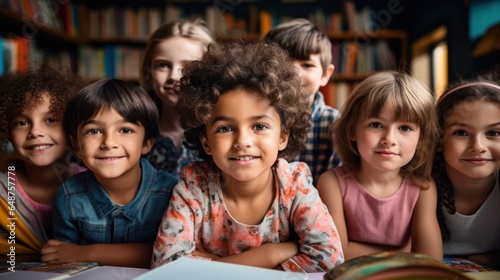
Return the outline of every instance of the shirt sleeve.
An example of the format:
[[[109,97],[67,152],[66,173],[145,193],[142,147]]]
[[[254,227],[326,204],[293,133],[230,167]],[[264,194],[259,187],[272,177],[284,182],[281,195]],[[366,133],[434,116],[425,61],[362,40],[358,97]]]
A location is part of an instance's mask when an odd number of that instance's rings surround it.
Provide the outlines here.
[[[79,230],[76,222],[71,217],[70,202],[66,196],[65,191],[65,183],[57,190],[55,198],[53,213],[53,223],[54,239],[60,240],[74,244],[78,244]]]
[[[202,201],[203,195],[198,185],[194,185],[187,182],[185,178],[181,178],[178,183],[174,188],[168,207],[161,222],[154,246],[152,259],[151,268],[157,267],[161,265],[175,260],[183,256],[196,257],[191,254],[196,249],[197,233],[201,225],[203,216],[202,209]]]
[[[286,270],[301,272],[318,272],[327,271],[344,262],[344,258],[340,239],[333,220],[326,207],[321,200],[317,191],[311,184],[305,183],[299,189],[294,198],[292,205],[291,217],[295,233],[299,239],[299,254],[282,263],[282,267]]]

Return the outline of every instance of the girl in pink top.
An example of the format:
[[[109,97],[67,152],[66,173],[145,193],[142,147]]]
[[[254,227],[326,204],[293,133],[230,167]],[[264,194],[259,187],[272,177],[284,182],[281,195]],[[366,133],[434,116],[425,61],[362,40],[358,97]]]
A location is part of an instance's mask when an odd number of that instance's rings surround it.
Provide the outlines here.
[[[15,160],[9,163],[8,170],[4,173],[0,173],[0,212],[7,216],[4,221],[11,217],[15,223],[15,239],[0,238],[0,251],[2,255],[10,252],[13,245],[16,254],[28,254],[39,253],[43,245],[52,235],[52,209],[56,191],[63,181],[84,169],[71,162],[72,151],[63,128],[63,113],[69,100],[83,85],[82,81],[68,72],[44,66],[38,69],[33,69],[23,72],[8,73],[0,78],[0,145],[0,160],[5,160],[7,151],[6,145],[10,142],[14,150]],[[0,236],[11,236],[10,222],[0,225]]]
[[[306,164],[301,162],[288,163],[284,158],[290,158],[304,146],[305,137],[309,128],[310,112],[296,70],[285,52],[279,46],[262,43],[227,42],[209,46],[208,52],[201,60],[188,64],[183,71],[177,108],[183,125],[187,128],[186,139],[205,161],[188,164],[181,172],[179,183],[174,189],[170,203],[160,227],[153,251],[152,268],[186,256],[268,268],[278,268],[292,271],[315,272],[326,271],[343,262],[342,249],[334,222],[313,186],[310,171]]]
[[[366,79],[355,88],[344,106],[341,118],[334,124],[336,148],[343,162],[343,166],[327,171],[320,177],[317,188],[322,199],[327,206],[338,228],[346,259],[382,251],[409,251],[427,254],[439,260],[442,260],[442,244],[436,214],[437,197],[435,185],[431,177],[432,161],[435,143],[438,139],[438,129],[433,96],[423,85],[414,78],[406,74],[394,72],[381,72]]]

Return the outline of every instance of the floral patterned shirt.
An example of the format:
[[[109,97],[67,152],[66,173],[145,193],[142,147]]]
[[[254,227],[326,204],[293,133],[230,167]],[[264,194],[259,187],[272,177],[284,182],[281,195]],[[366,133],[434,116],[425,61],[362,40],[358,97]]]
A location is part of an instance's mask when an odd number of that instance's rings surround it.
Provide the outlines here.
[[[283,159],[278,159],[273,168],[275,183],[277,190],[275,199],[261,223],[257,225],[247,225],[234,220],[225,205],[221,187],[222,186],[220,170],[207,162],[196,162],[189,164],[182,170],[180,180],[174,189],[170,203],[161,223],[153,251],[152,268],[175,260],[183,256],[196,257],[191,254],[196,248],[196,243],[201,242],[207,252],[223,257],[237,254],[266,243],[276,243],[297,240],[300,244],[300,253],[281,264],[283,268],[290,271],[315,272],[327,271],[344,261],[340,239],[333,221],[326,207],[320,199],[316,189],[311,185],[312,180],[308,166],[301,162],[289,163]]]

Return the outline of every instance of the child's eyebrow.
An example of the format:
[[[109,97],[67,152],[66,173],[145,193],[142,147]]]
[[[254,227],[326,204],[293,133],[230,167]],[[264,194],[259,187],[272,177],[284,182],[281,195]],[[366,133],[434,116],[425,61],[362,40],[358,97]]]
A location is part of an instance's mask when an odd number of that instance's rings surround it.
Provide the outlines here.
[[[213,124],[219,121],[234,121],[234,118],[223,116],[218,116],[213,119],[210,124],[212,125]],[[256,121],[264,119],[274,120],[269,116],[267,115],[256,115],[258,116],[253,116],[248,119],[251,121]]]

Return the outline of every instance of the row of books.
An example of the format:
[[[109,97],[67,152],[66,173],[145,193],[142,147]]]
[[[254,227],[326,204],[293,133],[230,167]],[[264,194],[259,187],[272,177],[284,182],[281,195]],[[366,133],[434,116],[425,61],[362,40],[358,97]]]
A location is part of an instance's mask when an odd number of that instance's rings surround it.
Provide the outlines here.
[[[333,83],[329,83],[326,85],[320,88],[320,91],[323,95],[325,100],[325,104],[337,109],[340,110],[346,101],[353,89],[356,85],[356,83],[351,83],[342,81],[338,81]]]
[[[49,52],[37,48],[35,39],[29,39],[24,37],[8,38],[0,37],[0,76],[5,73],[19,71],[24,71],[31,67],[37,67],[45,63],[47,63],[55,67],[63,69],[74,70],[73,67],[75,61],[75,57],[69,51]]]
[[[393,70],[397,68],[396,58],[387,41],[383,39],[368,43],[363,43],[356,41],[344,41],[338,42],[336,41],[332,43],[332,62],[335,67],[335,73],[340,74],[366,74],[378,71]]]
[[[0,76],[7,72],[25,71],[29,68],[35,68],[46,63],[60,69],[66,69],[82,77],[93,80],[108,77],[114,77],[134,81],[139,80],[139,73],[141,57],[143,50],[141,47],[133,47],[114,45],[106,45],[102,47],[82,46],[78,47],[77,55],[75,55],[68,51],[48,52],[41,49],[36,46],[36,40],[23,37],[9,38],[0,37]],[[75,61],[79,61],[77,67]]]
[[[34,22],[60,32],[65,31],[63,21],[63,15],[65,11],[65,7],[69,4],[59,4],[60,1],[46,0],[0,0],[0,5],[21,16],[25,17]],[[69,1],[61,1],[65,3]]]
[[[78,50],[78,59],[79,63],[77,72],[80,77],[87,78],[93,80],[106,77],[113,78],[118,78],[126,80],[137,81],[139,78],[139,73],[141,58],[143,48],[113,45],[107,45],[103,47],[80,46]]]
[[[81,2],[74,1],[32,0],[0,0],[0,5],[34,22],[68,34],[72,36],[96,39],[97,38],[122,37],[146,38],[163,23],[188,18],[201,18],[205,19],[209,28],[217,36],[232,35],[240,35],[250,33],[266,33],[271,27],[288,20],[292,17],[281,14],[274,14],[264,9],[259,10],[255,4],[248,5],[247,18],[237,18],[233,12],[227,10],[227,3],[216,1],[205,6],[204,15],[194,11],[187,5],[180,6],[169,3],[163,6],[134,8],[125,6],[121,7],[116,5],[104,7],[97,9],[89,9]],[[363,7],[360,11],[356,11],[353,1],[345,1],[344,6],[344,12],[326,12],[323,8],[319,7],[304,15],[326,32],[361,31],[373,31],[378,28],[373,19],[373,11],[368,7]]]

